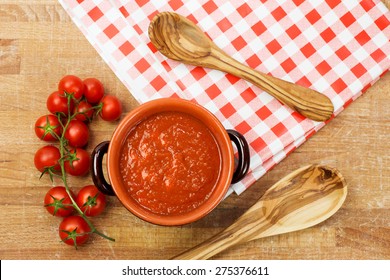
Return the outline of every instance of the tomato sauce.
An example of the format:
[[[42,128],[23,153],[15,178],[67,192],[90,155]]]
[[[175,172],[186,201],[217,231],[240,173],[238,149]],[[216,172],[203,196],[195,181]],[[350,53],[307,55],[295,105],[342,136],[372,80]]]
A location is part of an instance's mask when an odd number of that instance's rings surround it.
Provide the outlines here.
[[[164,112],[150,116],[138,124],[128,135],[121,153],[120,166],[123,181],[128,188],[129,195],[143,207],[154,213],[165,215],[174,215],[186,213],[202,205],[212,193],[220,174],[220,152],[216,142],[208,128],[196,118],[185,113],[179,112]]]

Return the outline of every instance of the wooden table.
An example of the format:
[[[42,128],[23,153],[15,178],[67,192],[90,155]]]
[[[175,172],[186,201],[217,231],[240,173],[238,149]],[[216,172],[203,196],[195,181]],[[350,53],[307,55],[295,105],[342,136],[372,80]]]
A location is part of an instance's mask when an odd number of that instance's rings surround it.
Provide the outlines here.
[[[240,196],[232,195],[224,201],[207,217],[195,223],[180,227],[162,227],[149,224],[130,214],[115,197],[110,197],[107,210],[102,216],[92,219],[98,228],[115,238],[117,242],[110,242],[95,235],[87,245],[76,250],[59,242],[58,227],[61,219],[48,215],[43,206],[43,197],[52,184],[46,176],[41,179],[33,163],[34,152],[44,144],[35,136],[33,128],[36,119],[47,112],[45,104],[47,96],[56,89],[59,79],[66,74],[74,74],[84,78],[92,76],[102,80],[108,93],[116,95],[124,102],[124,114],[136,107],[137,103],[73,23],[56,0],[2,0],[0,6],[0,209],[1,216],[0,235],[0,259],[167,259],[201,242],[229,225],[256,201],[268,187],[293,170],[309,163],[327,164],[338,168],[349,182],[349,194],[341,210],[324,223],[303,231],[268,238],[241,245],[215,256],[216,259],[390,259],[390,133],[390,73],[385,75],[350,107],[244,193]],[[107,123],[99,120],[91,125],[92,138],[88,146],[89,152],[101,141],[109,139],[117,123]],[[83,178],[70,178],[70,183],[74,190],[92,182],[88,176]],[[390,1],[384,3],[389,7]]]

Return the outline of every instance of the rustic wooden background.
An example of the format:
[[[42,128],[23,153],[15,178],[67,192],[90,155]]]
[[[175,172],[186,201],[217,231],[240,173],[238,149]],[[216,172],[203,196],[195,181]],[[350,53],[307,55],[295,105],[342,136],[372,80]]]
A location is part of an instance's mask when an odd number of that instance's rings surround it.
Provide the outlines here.
[[[0,4],[0,213],[0,259],[167,259],[201,242],[229,225],[256,201],[269,186],[293,170],[309,163],[327,164],[338,168],[344,175],[349,184],[349,194],[341,210],[324,223],[307,230],[268,238],[241,245],[215,256],[216,259],[390,259],[390,133],[390,73],[385,75],[350,107],[244,193],[240,196],[233,195],[220,204],[217,209],[201,221],[181,227],[162,227],[149,224],[133,216],[113,197],[109,197],[109,205],[104,215],[93,219],[97,227],[116,239],[114,244],[95,235],[87,245],[76,250],[59,242],[58,233],[59,218],[49,216],[43,206],[43,197],[52,184],[47,177],[41,179],[33,164],[34,152],[44,144],[35,135],[33,129],[35,120],[46,112],[45,102],[48,95],[55,90],[59,79],[66,74],[74,74],[83,78],[96,77],[103,82],[108,93],[116,95],[124,102],[124,113],[136,107],[137,103],[73,23],[56,0],[2,0]],[[92,136],[87,150],[104,140],[108,139],[118,123],[106,123],[99,120],[91,125]],[[92,182],[88,176],[80,179],[71,178],[70,182],[74,190]],[[390,1],[384,0],[388,8]]]

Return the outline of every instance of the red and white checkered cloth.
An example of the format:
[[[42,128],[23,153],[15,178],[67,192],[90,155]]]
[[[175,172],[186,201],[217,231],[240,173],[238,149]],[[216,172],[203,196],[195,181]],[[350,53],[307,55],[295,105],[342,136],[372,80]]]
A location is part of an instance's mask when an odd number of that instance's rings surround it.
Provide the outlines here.
[[[147,31],[150,22],[154,15],[163,11],[174,11],[194,21],[221,48],[236,59],[260,71],[316,90],[328,96],[333,101],[336,116],[390,68],[390,35],[390,12],[380,0],[305,0],[236,0],[232,1],[218,0],[173,0],[169,1],[151,0],[59,0],[74,22],[135,98],[141,103],[157,98],[175,96],[198,102],[216,115],[226,128],[234,128],[243,134],[249,142],[251,150],[251,172],[242,182],[232,185],[230,192],[240,193],[326,124],[312,121],[301,116],[280,103],[268,94],[245,81],[219,71],[190,66],[168,59],[158,52],[150,42]]]

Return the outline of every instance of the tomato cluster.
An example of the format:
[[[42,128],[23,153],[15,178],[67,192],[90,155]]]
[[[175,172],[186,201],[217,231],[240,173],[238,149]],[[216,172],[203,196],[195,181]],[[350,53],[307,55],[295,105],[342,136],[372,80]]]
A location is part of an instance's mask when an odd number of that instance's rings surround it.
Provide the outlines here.
[[[64,186],[56,186],[49,189],[44,198],[44,205],[46,209],[51,215],[64,218],[59,227],[59,236],[64,243],[75,246],[80,245],[86,242],[91,232],[90,226],[84,218],[75,214],[75,210],[73,202],[75,202],[79,208],[85,215],[90,217],[99,215],[103,212],[106,206],[106,196],[99,191],[94,185],[84,186],[78,193],[76,197],[70,189],[68,193]]]
[[[98,232],[86,216],[96,216],[102,213],[106,205],[106,197],[93,185],[83,186],[76,196],[67,186],[66,174],[73,176],[85,176],[90,170],[90,155],[85,148],[89,140],[89,129],[87,124],[91,122],[94,116],[99,115],[103,120],[112,121],[119,119],[122,113],[122,104],[115,96],[105,94],[103,85],[97,78],[88,78],[82,81],[78,76],[68,75],[59,80],[58,89],[49,95],[46,103],[49,113],[40,117],[35,122],[35,133],[41,140],[51,142],[58,141],[59,145],[52,144],[42,147],[35,153],[34,162],[37,169],[43,174],[48,173],[53,182],[55,176],[61,177],[64,185],[51,188],[45,195],[44,204],[48,212],[53,215],[64,218],[59,227],[59,234],[62,241],[67,244],[76,246],[87,242],[90,232]]]

